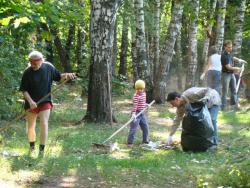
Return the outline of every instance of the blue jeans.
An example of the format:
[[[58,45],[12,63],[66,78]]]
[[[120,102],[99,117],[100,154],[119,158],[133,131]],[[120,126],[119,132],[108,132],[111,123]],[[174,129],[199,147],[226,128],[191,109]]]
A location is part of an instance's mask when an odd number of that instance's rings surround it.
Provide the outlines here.
[[[211,88],[216,90],[220,95],[221,93],[221,71],[213,70],[209,70],[207,74],[207,86]]]
[[[142,129],[143,137],[143,143],[148,143],[149,139],[148,141],[148,125],[144,112],[138,117],[137,118],[135,122],[133,120],[130,124],[130,129],[127,141],[128,144],[132,144],[136,133],[136,131],[139,125],[140,125],[141,131]]]
[[[214,138],[213,140],[215,145],[219,144],[218,143],[218,133],[217,118],[219,110],[219,106],[217,105],[213,105],[212,107],[208,109],[210,113],[211,118],[214,130]]]
[[[238,106],[238,99],[236,91],[236,81],[235,77],[233,73],[227,73],[223,72],[222,75],[222,107],[221,105],[222,110],[224,110],[226,106],[227,98],[229,88],[230,86],[231,94],[231,105],[235,105]]]

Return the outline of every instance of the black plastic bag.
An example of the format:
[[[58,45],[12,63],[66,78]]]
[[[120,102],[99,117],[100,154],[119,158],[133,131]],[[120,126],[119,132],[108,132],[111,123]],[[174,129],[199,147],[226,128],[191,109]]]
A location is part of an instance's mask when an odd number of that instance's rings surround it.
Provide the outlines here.
[[[205,104],[201,102],[197,102],[197,103],[188,104],[186,107],[186,112],[182,122],[182,126],[181,143],[183,151],[191,151],[196,152],[201,151],[205,151],[210,147],[213,145],[213,140],[214,132],[211,117],[208,109],[206,105],[207,104]]]

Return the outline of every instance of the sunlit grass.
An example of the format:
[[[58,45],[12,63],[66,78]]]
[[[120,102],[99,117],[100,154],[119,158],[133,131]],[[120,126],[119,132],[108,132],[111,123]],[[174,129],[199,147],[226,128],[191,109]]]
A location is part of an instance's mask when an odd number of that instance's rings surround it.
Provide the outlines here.
[[[114,112],[119,122],[111,127],[110,125],[87,123],[82,123],[76,126],[74,123],[82,119],[86,111],[86,99],[83,100],[85,104],[81,104],[72,100],[65,98],[64,102],[55,107],[51,115],[49,127],[49,136],[44,157],[40,159],[37,155],[33,158],[28,157],[28,145],[25,130],[24,121],[21,121],[4,135],[1,135],[4,140],[0,146],[0,173],[1,179],[5,181],[18,182],[18,185],[36,187],[38,182],[49,187],[72,186],[78,187],[82,186],[89,187],[141,187],[145,186],[150,187],[207,187],[232,186],[247,185],[242,182],[240,184],[234,183],[246,179],[248,171],[241,164],[243,160],[246,167],[249,154],[250,137],[249,124],[250,126],[249,112],[245,111],[240,113],[230,114],[220,113],[219,118],[219,146],[217,150],[203,153],[183,153],[180,148],[173,150],[167,150],[147,151],[138,146],[141,142],[141,130],[138,130],[135,140],[135,146],[131,148],[125,146],[129,128],[126,128],[111,139],[111,142],[118,142],[120,150],[112,153],[108,152],[97,152],[93,150],[92,143],[101,143],[105,140],[121,126],[129,120],[129,115],[131,107],[131,103],[130,99],[117,98],[113,101],[114,107]],[[160,141],[165,142],[174,116],[174,110],[165,104],[163,105],[153,105],[147,113],[149,123],[150,137],[151,141]],[[2,151],[8,152],[11,156],[3,156]],[[180,139],[180,130],[175,136],[175,139]],[[67,97],[76,98],[75,94]],[[15,152],[19,156],[12,156]],[[235,174],[239,171],[240,175]]]

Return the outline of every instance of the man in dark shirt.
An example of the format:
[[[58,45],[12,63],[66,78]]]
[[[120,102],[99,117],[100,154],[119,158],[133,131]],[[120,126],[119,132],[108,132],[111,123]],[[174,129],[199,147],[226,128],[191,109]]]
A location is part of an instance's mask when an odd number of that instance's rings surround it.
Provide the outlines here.
[[[224,43],[224,51],[221,56],[222,72],[222,103],[221,110],[223,110],[224,111],[226,106],[227,98],[229,88],[230,86],[231,94],[231,104],[234,105],[234,110],[238,111],[238,100],[236,88],[236,81],[234,73],[237,73],[241,71],[241,68],[237,67],[234,66],[234,61],[239,61],[237,62],[245,63],[245,61],[243,60],[232,56],[231,51],[232,53],[232,41],[230,40],[226,40]]]
[[[38,116],[40,119],[40,143],[39,150],[40,154],[43,154],[48,134],[48,122],[50,114],[50,111],[52,107],[51,96],[49,96],[41,101],[39,100],[51,92],[52,81],[58,81],[68,79],[75,79],[75,73],[61,73],[50,63],[45,61],[43,56],[41,52],[36,51],[32,51],[29,55],[29,62],[30,66],[24,71],[21,82],[20,89],[23,93],[25,101],[25,105],[24,107],[26,111],[27,130],[28,138],[30,145],[30,152],[34,153],[36,137],[35,126],[36,128],[36,120]]]

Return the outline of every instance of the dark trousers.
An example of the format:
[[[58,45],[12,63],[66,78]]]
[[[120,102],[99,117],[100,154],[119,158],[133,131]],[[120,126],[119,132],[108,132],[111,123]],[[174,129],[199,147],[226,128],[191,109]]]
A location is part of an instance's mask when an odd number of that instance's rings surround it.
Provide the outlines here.
[[[148,125],[147,120],[145,116],[144,112],[138,117],[137,117],[136,121],[131,122],[130,125],[130,129],[127,141],[128,144],[132,144],[134,140],[134,138],[138,127],[139,125],[142,131],[143,137],[143,141],[141,142],[146,143],[148,143]]]

